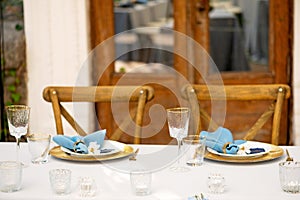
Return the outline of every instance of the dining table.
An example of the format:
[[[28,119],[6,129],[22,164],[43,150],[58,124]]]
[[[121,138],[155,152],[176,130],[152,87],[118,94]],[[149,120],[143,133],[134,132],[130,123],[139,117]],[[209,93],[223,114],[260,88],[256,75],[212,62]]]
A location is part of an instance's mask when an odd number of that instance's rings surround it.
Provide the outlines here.
[[[43,164],[34,164],[30,162],[30,154],[28,150],[28,146],[26,142],[22,142],[20,158],[24,166],[23,170],[21,190],[15,192],[9,193],[0,192],[0,199],[4,200],[26,199],[30,200],[77,199],[107,199],[111,200],[128,199],[151,199],[172,200],[187,199],[194,196],[203,194],[206,199],[213,200],[230,200],[239,199],[248,200],[268,199],[277,200],[300,200],[300,193],[292,194],[284,192],[281,188],[279,178],[279,163],[284,161],[287,157],[285,153],[276,158],[259,162],[239,163],[205,159],[201,166],[188,166],[189,170],[185,172],[175,172],[170,170],[170,166],[177,164],[177,145],[125,144],[133,150],[140,149],[135,160],[129,160],[129,154],[119,158],[99,161],[83,161],[63,159],[54,155],[50,155],[47,163]],[[49,170],[58,168],[66,168],[72,170],[71,193],[64,195],[57,195],[52,192],[49,180]],[[139,169],[149,170],[152,174],[151,193],[145,196],[137,196],[131,191],[130,176],[130,171]],[[94,197],[81,197],[79,194],[79,181],[80,177],[90,177],[94,179],[97,189]],[[225,191],[220,194],[210,193],[207,184],[207,179],[210,174],[221,174],[225,179]],[[0,142],[0,161],[15,159],[16,144],[12,142]],[[279,146],[283,150],[287,149],[294,160],[300,160],[300,146]],[[51,148],[57,148],[52,141]]]

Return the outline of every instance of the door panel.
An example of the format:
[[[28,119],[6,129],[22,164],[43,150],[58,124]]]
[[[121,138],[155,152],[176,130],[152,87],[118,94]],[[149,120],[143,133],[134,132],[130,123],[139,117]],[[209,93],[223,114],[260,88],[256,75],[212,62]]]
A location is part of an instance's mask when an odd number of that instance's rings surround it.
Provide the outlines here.
[[[224,72],[220,71],[224,84],[248,84],[271,83],[285,83],[290,84],[290,72],[291,66],[290,62],[291,58],[291,48],[290,48],[292,36],[292,19],[291,15],[293,2],[289,1],[284,4],[280,1],[276,0],[269,0],[269,24],[268,57],[269,55],[268,65],[264,64],[264,70],[251,70],[243,72],[228,71]],[[224,125],[236,133],[247,130],[251,121],[252,116],[261,113],[262,105],[256,102],[240,103],[227,103],[226,121]],[[280,136],[279,140],[281,144],[285,144],[289,143],[289,117],[288,108],[289,104],[286,102],[283,110]],[[204,84],[207,80],[213,81],[216,75],[213,73],[209,73],[209,69],[207,69],[207,74],[203,74],[200,76],[196,74],[195,82]],[[261,130],[264,132],[263,137],[258,139],[266,142],[270,137],[270,122]],[[193,5],[190,7],[197,7],[197,3],[207,3],[207,1],[202,0],[198,1],[193,1]],[[198,21],[196,13],[194,19],[190,19],[196,22]],[[195,23],[195,29],[200,29],[202,28]],[[241,108],[242,112],[238,114],[235,111]],[[196,12],[200,12],[197,10],[193,9]],[[209,40],[213,40],[211,36]],[[202,9],[201,14],[204,13]],[[203,40],[199,40],[200,43]]]

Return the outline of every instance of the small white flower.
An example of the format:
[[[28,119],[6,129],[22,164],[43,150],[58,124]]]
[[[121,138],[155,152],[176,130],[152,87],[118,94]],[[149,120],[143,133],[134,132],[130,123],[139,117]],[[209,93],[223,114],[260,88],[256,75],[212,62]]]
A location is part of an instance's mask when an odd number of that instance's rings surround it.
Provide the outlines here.
[[[93,154],[97,155],[100,154],[100,145],[97,144],[97,142],[90,142],[88,148],[89,154]]]

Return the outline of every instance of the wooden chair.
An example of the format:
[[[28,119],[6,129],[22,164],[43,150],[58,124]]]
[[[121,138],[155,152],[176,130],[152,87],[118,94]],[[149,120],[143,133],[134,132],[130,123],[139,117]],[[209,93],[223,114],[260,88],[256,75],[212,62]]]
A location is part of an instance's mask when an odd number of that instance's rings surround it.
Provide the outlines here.
[[[291,94],[290,87],[284,84],[267,84],[263,85],[233,85],[217,86],[197,85],[189,85],[184,87],[182,91],[183,98],[187,99],[189,101],[189,105],[193,107],[192,111],[194,131],[195,129],[198,134],[201,130],[201,117],[203,122],[210,123],[210,127],[213,131],[219,126],[211,118],[211,117],[200,105],[200,101],[217,101],[221,100],[232,101],[269,101],[272,103],[270,105],[257,120],[247,132],[243,139],[248,140],[252,140],[259,131],[273,114],[271,141],[272,144],[278,145],[279,139],[280,122],[282,109],[283,104],[285,100],[289,98]]]
[[[136,107],[132,110],[135,119],[134,142],[136,144],[140,143],[141,132],[141,128],[143,123],[143,118],[145,106],[147,102],[151,100],[154,96],[154,91],[152,87],[148,86],[99,86],[77,87],[56,87],[46,87],[43,91],[43,97],[47,102],[51,102],[54,114],[55,121],[57,134],[64,134],[62,120],[61,116],[63,116],[78,134],[83,136],[87,134],[80,126],[64,107],[61,103],[64,102],[109,102],[107,103],[116,102],[120,102],[135,103]],[[126,127],[131,121],[131,114],[122,123],[112,135],[109,139],[118,140],[122,133],[122,127]]]

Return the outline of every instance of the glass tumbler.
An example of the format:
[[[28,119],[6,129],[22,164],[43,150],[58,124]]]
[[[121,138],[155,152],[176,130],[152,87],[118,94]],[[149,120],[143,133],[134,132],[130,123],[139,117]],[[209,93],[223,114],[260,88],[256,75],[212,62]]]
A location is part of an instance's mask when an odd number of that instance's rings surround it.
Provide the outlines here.
[[[206,137],[204,137],[197,135],[190,135],[184,138],[183,139],[183,144],[185,153],[186,163],[187,165],[192,166],[201,166],[203,163],[205,151],[206,141]]]
[[[139,196],[144,196],[150,194],[151,190],[151,184],[152,176],[151,172],[143,171],[132,171],[130,174],[131,185],[133,193],[134,193]]]
[[[22,178],[22,165],[20,162],[16,161],[1,161],[0,164],[0,191],[5,192],[14,192],[20,190],[21,186]]]
[[[279,174],[281,187],[283,190],[284,191],[290,193],[299,193],[300,191],[300,162],[288,161],[283,162],[279,163]]]
[[[27,138],[28,145],[30,154],[31,154],[31,162],[35,164],[40,164],[49,162],[48,161],[48,156],[50,145],[51,139],[51,135],[47,134],[30,134]]]

